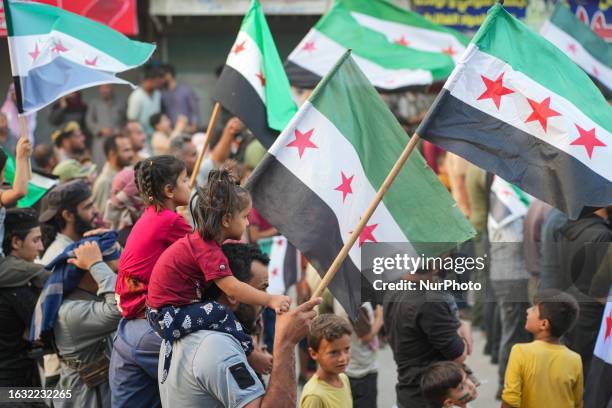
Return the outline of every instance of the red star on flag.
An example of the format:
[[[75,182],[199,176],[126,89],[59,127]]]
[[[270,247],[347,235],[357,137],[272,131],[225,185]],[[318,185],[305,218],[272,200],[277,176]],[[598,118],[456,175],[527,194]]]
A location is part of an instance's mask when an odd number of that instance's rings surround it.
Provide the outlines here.
[[[367,241],[375,242],[376,243],[377,241],[373,234],[373,231],[377,228],[378,224],[372,224],[370,225],[366,225],[359,235],[359,247],[360,247]]]
[[[98,57],[97,55],[94,59],[90,60],[85,59],[85,64],[89,66],[97,66],[97,61]]]
[[[279,246],[283,246],[283,241],[284,240],[280,239],[276,241],[276,244]]]
[[[262,86],[265,87],[266,85],[266,79],[262,72],[260,70],[260,72],[256,74],[256,75],[260,81]]]
[[[450,56],[451,57],[455,57],[453,56],[457,53],[452,47],[452,45],[449,45],[448,47],[442,50],[442,52]]]
[[[612,311],[611,309],[609,316],[606,317],[606,329],[604,337],[604,342],[606,342],[611,335],[612,333]]]
[[[68,49],[64,47],[61,43],[62,42],[58,40],[58,41],[54,43],[54,45],[51,50],[53,52],[59,53],[68,51]]]
[[[35,45],[35,48],[33,52],[29,52],[28,54],[32,57],[32,61],[35,61],[39,55],[40,53],[39,48],[37,42]]]
[[[402,35],[399,39],[395,40],[395,44],[401,45],[406,47],[410,45],[410,42],[407,40],[406,39],[404,35]]]
[[[302,50],[310,53],[316,50],[314,41],[307,41],[302,48]]]
[[[530,115],[525,121],[525,123],[538,120],[546,133],[547,129],[547,119],[551,117],[560,116],[562,115],[560,113],[550,108],[550,102],[551,98],[547,97],[540,103],[527,97],[528,102],[530,105],[533,111]]]
[[[577,50],[576,44],[572,43],[569,43],[567,46],[567,50],[573,54],[576,54]]]
[[[232,52],[233,52],[237,55],[241,52],[245,50],[245,45],[246,41],[245,39],[242,43],[238,44],[236,44]]]
[[[278,275],[278,268],[273,268],[271,272],[271,274],[274,278],[275,277]]]
[[[296,147],[298,150],[300,160],[304,153],[307,148],[318,148],[310,139],[314,130],[314,128],[302,134],[297,128],[294,133],[295,135],[295,140],[288,144],[287,147]]]
[[[514,91],[510,89],[503,86],[503,77],[506,72],[502,72],[496,80],[494,81],[488,78],[483,75],[481,77],[486,87],[485,92],[476,99],[478,100],[491,98],[499,111],[500,106],[501,97],[508,94],[514,93]]]
[[[340,191],[342,192],[343,204],[348,194],[352,194],[353,193],[351,185],[354,175],[351,175],[351,177],[347,178],[345,174],[341,171],[341,174],[342,182],[339,186],[335,188],[336,191]]]
[[[596,77],[600,76],[599,75],[599,71],[596,66],[593,66],[592,70],[592,74]]]
[[[572,145],[580,145],[584,146],[587,152],[589,159],[591,159],[593,151],[595,147],[606,147],[607,145],[597,138],[595,132],[595,128],[587,131],[576,124],[576,127],[580,135],[580,137],[569,144]]]

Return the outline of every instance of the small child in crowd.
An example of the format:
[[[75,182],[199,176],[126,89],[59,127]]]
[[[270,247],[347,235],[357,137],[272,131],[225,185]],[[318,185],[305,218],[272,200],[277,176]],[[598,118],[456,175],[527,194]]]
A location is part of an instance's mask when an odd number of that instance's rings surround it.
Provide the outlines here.
[[[197,230],[178,240],[163,253],[154,267],[147,296],[148,318],[151,325],[164,341],[164,368],[162,372],[165,377],[169,368],[173,341],[196,330],[215,330],[230,334],[239,340],[249,358],[249,362],[256,369],[256,362],[252,361],[253,342],[229,309],[223,305],[213,301],[206,301],[205,292],[213,283],[231,299],[246,304],[267,306],[279,313],[289,311],[290,297],[281,295],[270,295],[236,279],[231,272],[227,259],[220,248],[225,240],[240,240],[248,224],[247,216],[251,208],[251,199],[247,190],[240,186],[227,169],[210,171],[207,186],[198,192],[198,199],[193,214]]]
[[[581,356],[560,343],[560,338],[575,325],[579,311],[579,307],[575,299],[569,294],[553,289],[547,289],[534,296],[534,305],[527,310],[526,330],[533,334],[535,340],[530,343],[513,345],[505,375],[502,407],[539,408],[543,407],[574,408],[583,406],[583,374]]]
[[[136,185],[147,208],[132,229],[120,258],[116,288],[123,317],[128,319],[144,318],[146,296],[153,267],[163,252],[173,243],[193,230],[183,217],[176,212],[176,207],[188,205],[190,193],[189,182],[184,163],[172,156],[162,154],[136,163],[134,174]]]
[[[347,320],[334,314],[323,314],[318,316],[313,320],[308,337],[309,352],[312,359],[318,362],[318,370],[304,386],[300,401],[300,408],[352,408],[353,404],[350,383],[345,372],[349,364],[351,356],[351,328]]]
[[[439,404],[445,408],[458,407],[465,408],[468,402],[475,400],[478,395],[475,385],[461,364],[451,361],[442,361],[431,364],[424,372],[421,378],[421,389],[424,397],[434,403]]]

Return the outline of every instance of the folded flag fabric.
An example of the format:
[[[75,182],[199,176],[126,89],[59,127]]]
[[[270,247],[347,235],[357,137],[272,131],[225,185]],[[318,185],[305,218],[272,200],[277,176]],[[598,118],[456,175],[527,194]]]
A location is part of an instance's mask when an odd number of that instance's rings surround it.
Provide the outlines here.
[[[268,271],[269,275],[267,292],[271,294],[285,294],[288,288],[297,282],[298,274],[300,267],[300,255],[296,248],[283,236],[275,236],[258,240],[258,244],[262,252],[266,254],[270,260],[268,267]]]
[[[585,381],[585,395],[584,407],[589,408],[612,407],[612,387],[609,386],[609,379],[612,378],[612,288],[609,292],[600,327],[588,375]]]
[[[531,199],[531,197],[515,186],[499,177],[495,176],[491,187],[489,205],[489,212],[488,221],[492,228],[496,229],[501,228],[515,220],[526,215]]]
[[[3,0],[6,19],[11,67],[15,82],[20,113],[35,112],[60,97],[80,89],[106,83],[130,83],[114,75],[143,64],[152,55],[155,45],[130,40],[122,34],[106,26],[60,8],[33,2]]]
[[[54,186],[59,183],[59,180],[47,177],[33,172],[32,176],[28,182],[28,191],[25,197],[18,201],[17,206],[21,208],[30,207],[37,203],[46,193],[50,189]],[[5,168],[5,178],[8,183],[12,185],[15,175],[15,159],[10,154],[4,151],[8,158]]]
[[[347,49],[352,49],[352,57],[371,83],[379,90],[385,92],[395,92],[413,88],[423,87],[447,78],[468,42],[460,33],[437,25],[419,15],[400,8],[383,0],[339,0],[317,23],[288,57],[285,66],[292,85],[303,88],[314,88],[321,78],[328,72]]]
[[[612,45],[596,34],[586,25],[581,22],[569,9],[559,2],[550,18],[543,26],[540,32],[542,36],[555,45],[586,72],[589,76],[605,90],[607,95],[612,96]]]
[[[406,145],[409,138],[370,83],[347,52],[320,83],[273,145],[251,176],[247,185],[252,195],[254,207],[284,236],[303,253],[320,275],[324,275],[357,224]],[[416,253],[420,243],[436,242],[451,243],[446,249],[473,236],[473,229],[422,157],[415,151],[406,163],[365,227],[332,281],[329,289],[351,317],[355,318],[361,302],[361,246],[371,242],[409,242]]]
[[[45,268],[53,272],[52,273],[45,284],[36,304],[32,318],[30,332],[30,341],[39,340],[45,336],[47,332],[53,330],[58,314],[61,305],[65,295],[67,295],[77,287],[84,271],[77,268],[66,261],[74,256],[74,249],[86,242],[91,241],[96,242],[99,246],[105,261],[115,260],[119,258],[120,252],[115,245],[117,238],[117,232],[111,231],[98,236],[89,237],[81,240],[70,245],[50,263]]]
[[[604,207],[612,203],[612,109],[588,76],[559,49],[510,15],[499,3],[489,10],[487,17],[418,129],[417,133],[423,138],[465,158],[480,167],[496,174],[530,194],[564,211],[572,219],[578,218],[584,207]]]
[[[251,131],[266,148],[270,146],[298,109],[292,97],[290,86],[272,36],[258,0],[253,0],[250,8],[243,20],[236,40],[229,54],[222,72],[215,88],[215,98],[234,115],[240,118]]]

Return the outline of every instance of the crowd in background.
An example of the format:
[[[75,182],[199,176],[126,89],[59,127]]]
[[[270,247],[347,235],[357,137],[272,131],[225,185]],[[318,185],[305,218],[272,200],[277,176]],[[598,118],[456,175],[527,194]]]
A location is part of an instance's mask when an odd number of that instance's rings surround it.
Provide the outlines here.
[[[533,199],[526,214],[499,228],[488,223],[492,175],[458,157],[423,141],[420,151],[479,234],[451,255],[488,256],[487,269],[458,279],[480,281],[486,290],[474,293],[438,293],[436,299],[425,293],[394,293],[377,302],[363,304],[357,320],[352,322],[327,290],[306,341],[308,310],[280,313],[274,332],[276,315],[269,307],[263,314],[265,322],[249,331],[257,335],[246,368],[239,361],[230,367],[236,386],[206,383],[198,390],[197,381],[218,375],[212,357],[234,347],[236,355],[243,353],[240,343],[207,343],[208,337],[197,338],[210,348],[201,355],[186,346],[171,348],[172,364],[168,370],[158,364],[162,340],[145,316],[144,303],[153,286],[151,274],[160,262],[177,268],[183,255],[202,264],[198,254],[217,253],[188,239],[198,232],[198,215],[189,209],[194,193],[185,184],[195,170],[198,186],[204,187],[220,168],[231,167],[234,180],[243,184],[266,151],[239,119],[225,113],[199,169],[194,168],[205,131],[194,90],[179,81],[172,65],[147,66],[139,87],[124,101],[115,96],[112,85],[100,85],[98,98],[84,101],[79,91],[62,98],[53,105],[49,120],[56,129],[45,143],[34,145],[35,114],[27,117],[29,143],[20,139],[14,86],[9,89],[0,114],[0,147],[15,160],[17,169],[12,187],[6,185],[0,196],[4,223],[3,256],[0,266],[0,387],[42,386],[74,390],[71,402],[55,400],[55,406],[159,406],[163,405],[240,406],[240,398],[280,401],[283,388],[291,384],[289,349],[299,343],[299,382],[304,386],[300,404],[304,407],[341,406],[375,407],[377,398],[377,350],[390,346],[398,368],[397,398],[398,408],[463,406],[476,396],[477,374],[468,368],[472,345],[471,329],[486,333],[485,352],[499,368],[497,396],[508,406],[542,406],[553,398],[542,390],[556,393],[554,406],[580,406],[612,274],[612,207],[587,210],[577,221],[541,202]],[[243,246],[222,245],[229,267],[239,281],[258,289],[257,274],[269,261],[250,244],[279,234],[254,208],[250,208],[247,225],[239,236],[226,235]],[[52,328],[53,337],[30,342],[33,316],[47,314],[38,297],[51,299],[53,288],[47,280],[62,268],[64,275],[57,282],[63,293]],[[433,95],[409,93],[399,97],[385,98],[408,133],[413,131],[432,102]],[[32,171],[60,182],[31,208],[13,209],[23,192],[27,161],[31,155]],[[545,381],[533,372],[531,385],[521,385],[521,370],[535,361],[547,365],[549,372],[563,373],[575,387]],[[304,304],[318,283],[318,273],[304,259],[293,302]],[[202,371],[179,377],[188,357],[201,358]],[[448,278],[438,271],[424,271],[404,279],[429,280]],[[250,383],[251,376],[267,378],[267,390]],[[71,265],[88,272],[70,280]],[[169,261],[168,247],[184,245]],[[181,334],[181,345],[198,336]],[[535,387],[542,392],[523,404]],[[215,300],[232,303],[220,293]],[[220,202],[211,199],[208,211]],[[219,283],[221,292],[231,291]],[[3,155],[2,172],[8,159]]]

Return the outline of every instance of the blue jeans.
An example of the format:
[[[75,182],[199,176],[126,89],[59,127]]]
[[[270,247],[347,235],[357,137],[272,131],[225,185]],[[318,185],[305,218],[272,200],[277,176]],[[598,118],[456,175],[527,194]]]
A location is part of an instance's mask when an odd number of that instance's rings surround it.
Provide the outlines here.
[[[161,408],[161,404],[157,382],[158,374],[158,364],[161,339],[153,330],[145,319],[136,319],[130,320],[122,319],[119,324],[113,346],[109,370],[109,380],[111,391],[112,408],[127,407],[131,408],[138,407]]]

